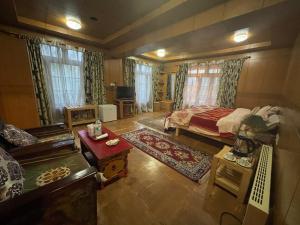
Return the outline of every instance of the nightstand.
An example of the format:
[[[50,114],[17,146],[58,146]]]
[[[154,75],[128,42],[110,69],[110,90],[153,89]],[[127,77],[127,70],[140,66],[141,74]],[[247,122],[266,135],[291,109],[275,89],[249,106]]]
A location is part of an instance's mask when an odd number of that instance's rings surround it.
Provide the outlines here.
[[[251,168],[248,168],[241,166],[235,162],[229,161],[224,159],[224,155],[232,149],[228,146],[224,146],[222,150],[218,153],[214,155],[211,167],[211,172],[209,181],[208,186],[208,190],[210,193],[213,189],[214,185],[216,185],[226,190],[231,193],[236,197],[239,202],[243,203],[247,194],[254,170],[255,166],[255,162]]]

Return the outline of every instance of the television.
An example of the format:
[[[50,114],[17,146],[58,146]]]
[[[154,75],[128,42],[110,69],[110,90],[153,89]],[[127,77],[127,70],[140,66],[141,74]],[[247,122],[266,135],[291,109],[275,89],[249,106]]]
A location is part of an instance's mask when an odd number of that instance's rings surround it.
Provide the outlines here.
[[[121,86],[117,86],[116,93],[116,98],[119,99],[134,99],[134,88],[132,87]]]

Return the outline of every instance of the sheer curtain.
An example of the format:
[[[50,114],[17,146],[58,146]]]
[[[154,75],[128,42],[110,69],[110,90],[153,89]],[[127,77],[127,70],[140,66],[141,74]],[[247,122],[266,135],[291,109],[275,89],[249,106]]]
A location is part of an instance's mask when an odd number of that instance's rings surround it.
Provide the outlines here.
[[[43,64],[45,72],[47,90],[48,90],[50,101],[51,111],[54,122],[59,122],[63,121],[63,107],[66,106],[77,105],[81,105],[85,103],[84,85],[83,66],[83,52],[78,50],[69,48],[45,44],[41,44],[41,48]]]
[[[152,68],[151,66],[137,63],[135,69],[135,86],[136,100],[137,108],[139,113],[144,112],[148,112],[153,110],[153,102],[152,73]]]
[[[206,105],[216,105],[216,101],[218,93],[219,86],[221,74],[221,62],[205,62],[207,63],[193,64],[189,66],[188,75],[185,84],[183,95],[183,107],[185,108],[193,106]]]

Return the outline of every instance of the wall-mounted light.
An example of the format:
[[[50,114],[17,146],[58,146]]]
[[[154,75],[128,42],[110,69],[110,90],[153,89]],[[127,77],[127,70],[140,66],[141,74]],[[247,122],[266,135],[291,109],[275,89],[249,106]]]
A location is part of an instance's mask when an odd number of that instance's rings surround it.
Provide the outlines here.
[[[164,49],[158,49],[156,52],[157,56],[160,57],[164,57],[166,54],[166,50]]]
[[[250,29],[246,28],[244,29],[243,29],[235,31],[234,36],[233,38],[235,42],[240,43],[238,42],[242,42],[248,39],[249,34],[249,30]]]
[[[68,16],[66,19],[66,25],[70,28],[76,30],[82,29],[81,28],[82,26],[80,20],[78,18],[70,17]]]

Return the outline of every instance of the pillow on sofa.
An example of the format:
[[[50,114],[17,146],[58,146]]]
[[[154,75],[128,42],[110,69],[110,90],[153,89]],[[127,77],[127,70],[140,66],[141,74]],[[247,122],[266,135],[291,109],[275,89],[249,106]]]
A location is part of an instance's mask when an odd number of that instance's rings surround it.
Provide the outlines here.
[[[37,143],[38,139],[25,131],[18,128],[12,125],[8,124],[6,124],[4,128],[1,132],[1,134],[5,140],[12,144],[13,144],[16,146],[24,146],[31,145]]]
[[[22,172],[22,168],[17,161],[10,156],[6,151],[1,148],[0,149],[0,202],[10,199],[22,194],[23,192],[23,184],[24,180]]]

